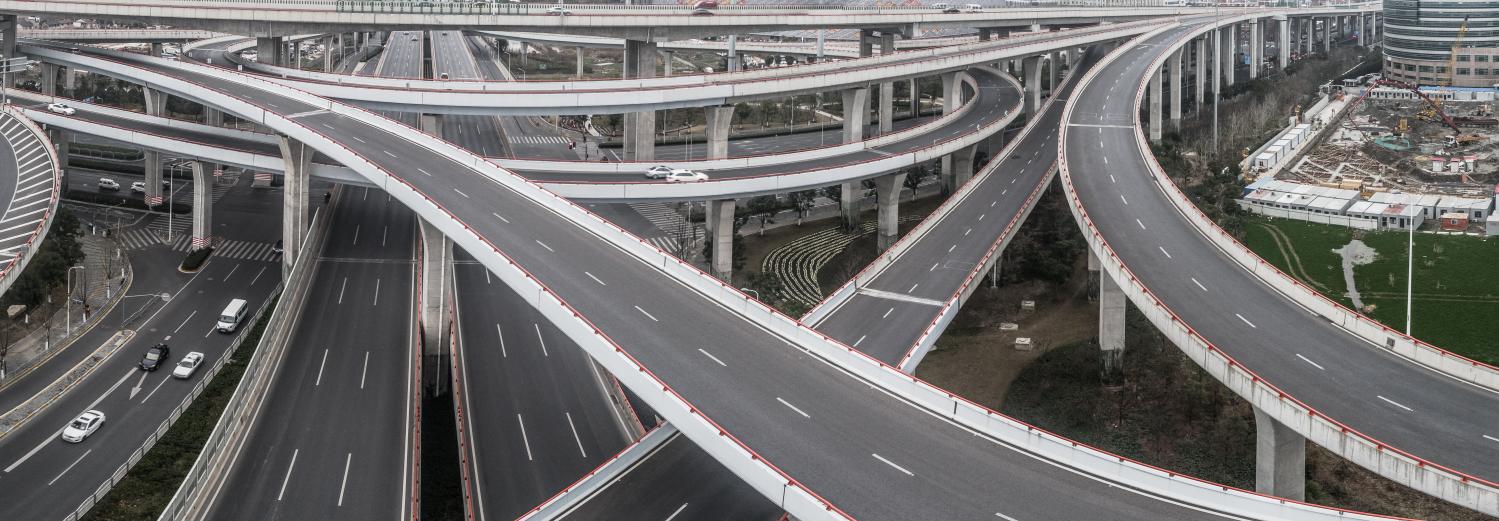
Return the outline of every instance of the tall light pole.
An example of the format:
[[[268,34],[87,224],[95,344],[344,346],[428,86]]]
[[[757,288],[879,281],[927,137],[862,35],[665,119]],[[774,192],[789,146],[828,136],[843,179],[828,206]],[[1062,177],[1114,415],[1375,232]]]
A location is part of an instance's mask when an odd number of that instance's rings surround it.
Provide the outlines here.
[[[1405,334],[1409,337],[1411,333],[1413,294],[1413,265],[1414,261],[1413,248],[1414,233],[1416,226],[1416,221],[1412,216],[1409,227],[1408,242],[1408,260],[1407,283],[1406,317],[1405,326]]]
[[[74,270],[78,270],[82,271],[86,268],[82,265],[75,265],[67,269],[65,277],[66,287],[66,291],[65,332],[65,336],[71,333],[71,304],[74,298],[73,293],[73,289],[72,274]]]
[[[1215,69],[1214,73],[1218,81],[1213,82],[1220,87],[1214,89],[1213,110],[1213,147],[1215,156],[1219,151],[1218,136],[1219,131],[1218,124],[1218,118],[1219,102],[1221,98],[1221,89],[1224,84],[1223,71]],[[1217,32],[1221,29],[1220,1],[1214,3],[1215,29],[1213,33],[1215,41],[1214,49],[1218,57],[1217,63],[1222,67],[1223,63],[1222,56],[1223,36]],[[1230,71],[1234,70],[1230,65]]]

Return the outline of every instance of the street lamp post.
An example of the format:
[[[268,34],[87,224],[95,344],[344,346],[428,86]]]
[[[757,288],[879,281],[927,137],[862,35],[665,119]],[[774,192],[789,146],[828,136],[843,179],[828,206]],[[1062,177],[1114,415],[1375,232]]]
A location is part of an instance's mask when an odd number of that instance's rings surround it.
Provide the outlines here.
[[[1405,335],[1410,336],[1412,327],[1413,281],[1413,265],[1414,261],[1413,250],[1414,232],[1416,227],[1416,223],[1413,216],[1410,222],[1408,238],[1408,260],[1407,283],[1406,317],[1405,324]]]
[[[66,288],[65,303],[66,308],[65,315],[65,336],[71,333],[71,304],[74,298],[73,294],[73,290],[72,274],[74,270],[82,271],[86,268],[82,265],[75,265],[67,269],[65,277]]]

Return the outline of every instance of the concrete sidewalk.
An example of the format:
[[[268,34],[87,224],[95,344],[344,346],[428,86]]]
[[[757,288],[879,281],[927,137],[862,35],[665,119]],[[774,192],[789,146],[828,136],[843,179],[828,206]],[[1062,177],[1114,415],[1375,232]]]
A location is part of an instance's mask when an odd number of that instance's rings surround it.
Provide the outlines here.
[[[114,241],[99,235],[89,235],[85,224],[85,234],[78,237],[85,255],[82,274],[74,272],[74,285],[82,289],[82,299],[72,301],[71,307],[59,302],[57,311],[44,321],[38,323],[38,317],[32,317],[32,330],[24,337],[10,343],[5,351],[4,363],[0,370],[0,387],[21,376],[56,352],[56,348],[81,335],[94,326],[98,318],[106,315],[108,310],[119,298],[132,277],[132,270]]]

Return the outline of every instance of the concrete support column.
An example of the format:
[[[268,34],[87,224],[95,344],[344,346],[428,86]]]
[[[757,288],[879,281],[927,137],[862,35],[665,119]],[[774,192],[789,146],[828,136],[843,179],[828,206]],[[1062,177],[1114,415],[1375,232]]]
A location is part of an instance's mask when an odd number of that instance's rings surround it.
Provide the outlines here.
[[[654,159],[655,131],[656,115],[654,110],[624,114],[624,152],[626,161],[649,161]],[[655,77],[656,67],[657,45],[653,42],[626,39],[624,75],[625,79],[648,78]]]
[[[224,114],[221,110],[211,107],[204,106],[204,124],[210,126],[219,127],[223,127],[223,118]]]
[[[193,176],[193,213],[191,249],[196,250],[211,246],[212,232],[212,191],[214,184],[213,165],[202,161],[193,161],[191,165]]]
[[[1331,31],[1332,19],[1322,19],[1322,35],[1323,53],[1330,53],[1332,41],[1332,35]]]
[[[323,47],[322,58],[323,56],[323,72],[333,72],[333,52],[335,48],[333,35],[329,35],[324,37],[322,41]]]
[[[908,93],[909,91],[910,115],[912,118],[919,116],[920,112],[920,95],[916,79],[912,77],[909,81]]]
[[[1049,97],[1055,96],[1055,94],[1058,90],[1061,79],[1061,74],[1062,60],[1060,51],[1052,51],[1047,58],[1047,66],[1049,78],[1049,82],[1047,88],[1049,93],[1053,93]]]
[[[1219,49],[1219,66],[1217,75],[1222,77],[1223,82],[1221,86],[1225,88],[1234,85],[1235,68],[1234,59],[1236,45],[1235,38],[1235,26],[1229,25],[1219,29],[1220,44]],[[1215,94],[1221,92],[1215,85]]]
[[[69,96],[76,96],[77,81],[81,72],[74,68],[63,67],[62,71],[63,91]]]
[[[728,157],[728,141],[734,110],[734,105],[705,107],[706,115],[706,123],[707,159],[723,159]]]
[[[840,223],[844,232],[851,232],[859,227],[861,223],[860,214],[862,187],[859,182],[845,182],[840,185]]]
[[[426,133],[440,139],[443,135],[442,130],[444,119],[442,114],[426,113],[420,114],[420,122],[421,130]]]
[[[40,85],[42,94],[49,97],[57,95],[57,79],[60,67],[56,64],[43,62],[40,69]]]
[[[877,41],[878,37],[874,31],[869,29],[864,29],[860,31],[860,35],[858,43],[859,57],[869,57],[873,56],[874,43]]]
[[[668,77],[672,76],[674,53],[673,51],[668,50],[666,51],[661,51],[661,57],[663,61],[663,77]]]
[[[884,252],[899,239],[898,219],[899,194],[907,175],[903,172],[896,174],[881,176],[874,179],[876,186],[876,197],[878,206],[877,215],[877,252]]]
[[[1125,319],[1127,300],[1123,291],[1109,275],[1101,270],[1097,251],[1089,253],[1089,269],[1098,273],[1099,305],[1098,342],[1101,352],[1101,371],[1105,382],[1118,382],[1122,376],[1122,358],[1125,347]]]
[[[1283,71],[1290,63],[1290,53],[1291,51],[1289,18],[1280,15],[1276,20],[1277,35],[1276,36],[1276,65],[1279,70]]]
[[[1147,116],[1149,132],[1149,137],[1152,142],[1157,142],[1162,138],[1163,96],[1162,71],[1158,69],[1151,72],[1147,94],[1149,98],[1148,112]]]
[[[149,149],[144,151],[143,157],[144,181],[146,190],[145,197],[146,203],[151,206],[161,205],[164,200],[162,186],[162,171],[159,152]],[[168,96],[166,92],[144,86],[143,91],[147,116],[165,116],[166,104]]]
[[[712,273],[721,280],[730,281],[732,274],[732,262],[733,258],[732,243],[734,231],[735,201],[731,199],[707,201],[708,208],[707,217],[713,221],[709,229],[711,245]]]
[[[994,29],[990,28],[978,28],[978,33],[979,41],[991,41]]]
[[[309,226],[308,203],[311,160],[315,153],[313,148],[303,143],[280,135],[278,143],[284,163],[283,188],[282,256],[283,278],[288,274],[301,253],[301,242]]]
[[[970,146],[962,148],[949,155],[952,166],[951,168],[953,176],[952,190],[955,191],[968,182],[972,178],[974,171],[974,161],[977,145],[970,145]]]
[[[68,168],[70,156],[70,150],[71,132],[55,127],[49,127],[47,130],[49,138],[54,145],[58,164],[62,174],[62,186],[67,186],[68,176]]]
[[[893,131],[894,108],[893,99],[895,82],[887,82],[879,84],[878,113],[878,134],[885,134]],[[879,51],[881,55],[887,55],[895,52],[895,34],[887,31],[881,33],[879,39],[880,47]]]
[[[584,74],[584,64],[585,60],[584,55],[584,47],[579,46],[575,47],[576,59],[576,64],[575,79],[581,79]]]
[[[1256,446],[1256,492],[1299,501],[1305,501],[1305,482],[1306,442],[1305,438],[1257,407],[1254,409],[1257,435]]]
[[[1028,121],[1033,117],[1040,104],[1041,87],[1040,82],[1040,68],[1041,56],[1027,56],[1022,61],[1024,81],[1024,112]]]
[[[1185,67],[1187,46],[1183,47],[1177,50],[1174,56],[1168,60],[1170,83],[1169,120],[1174,131],[1180,131],[1182,115],[1182,105],[1184,96],[1183,87],[1183,71]]]
[[[1249,23],[1249,60],[1248,75],[1250,80],[1254,80],[1258,77],[1259,71],[1263,62],[1263,36],[1262,31],[1263,25],[1256,20]]]
[[[943,114],[949,114],[957,109],[963,102],[964,97],[963,84],[960,76],[961,72],[950,72],[941,74],[942,84],[943,104]]]
[[[1369,28],[1368,17],[1363,15],[1358,15],[1358,46],[1367,48],[1369,40],[1368,37],[1368,32]]]
[[[742,66],[742,61],[737,52],[737,35],[728,35],[727,50],[728,71],[733,72],[741,70]]]
[[[284,65],[281,59],[284,53],[285,43],[283,37],[258,37],[256,40],[257,56],[257,61],[262,64],[278,66]]]
[[[1205,91],[1208,69],[1207,38],[1197,38],[1194,43],[1196,57],[1194,75],[1194,110],[1200,110],[1206,98]]]
[[[17,57],[16,42],[18,29],[17,20],[17,16],[13,14],[0,15],[0,57],[8,59]],[[3,74],[5,87],[9,88],[14,86],[17,74]]]
[[[869,91],[867,87],[847,89],[842,91],[843,133],[843,143],[850,143],[864,140],[864,130],[867,124],[869,100]]]

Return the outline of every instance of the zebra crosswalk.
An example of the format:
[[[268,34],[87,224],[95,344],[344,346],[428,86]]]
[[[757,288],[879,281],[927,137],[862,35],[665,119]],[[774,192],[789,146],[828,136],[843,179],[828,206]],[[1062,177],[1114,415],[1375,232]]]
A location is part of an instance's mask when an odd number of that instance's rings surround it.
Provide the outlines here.
[[[152,245],[163,244],[170,240],[189,238],[191,225],[191,216],[175,216],[171,219],[158,215],[153,215],[145,226],[137,227],[123,231],[118,238],[125,250],[142,249]]]
[[[279,258],[280,254],[273,252],[273,244],[268,242],[259,242],[232,240],[216,241],[215,251],[212,256],[225,258],[255,261],[273,261]],[[189,241],[179,241],[173,248],[179,251],[187,251]]]
[[[566,138],[558,136],[538,135],[523,135],[521,136],[507,136],[512,143],[529,144],[566,144],[571,141]]]

